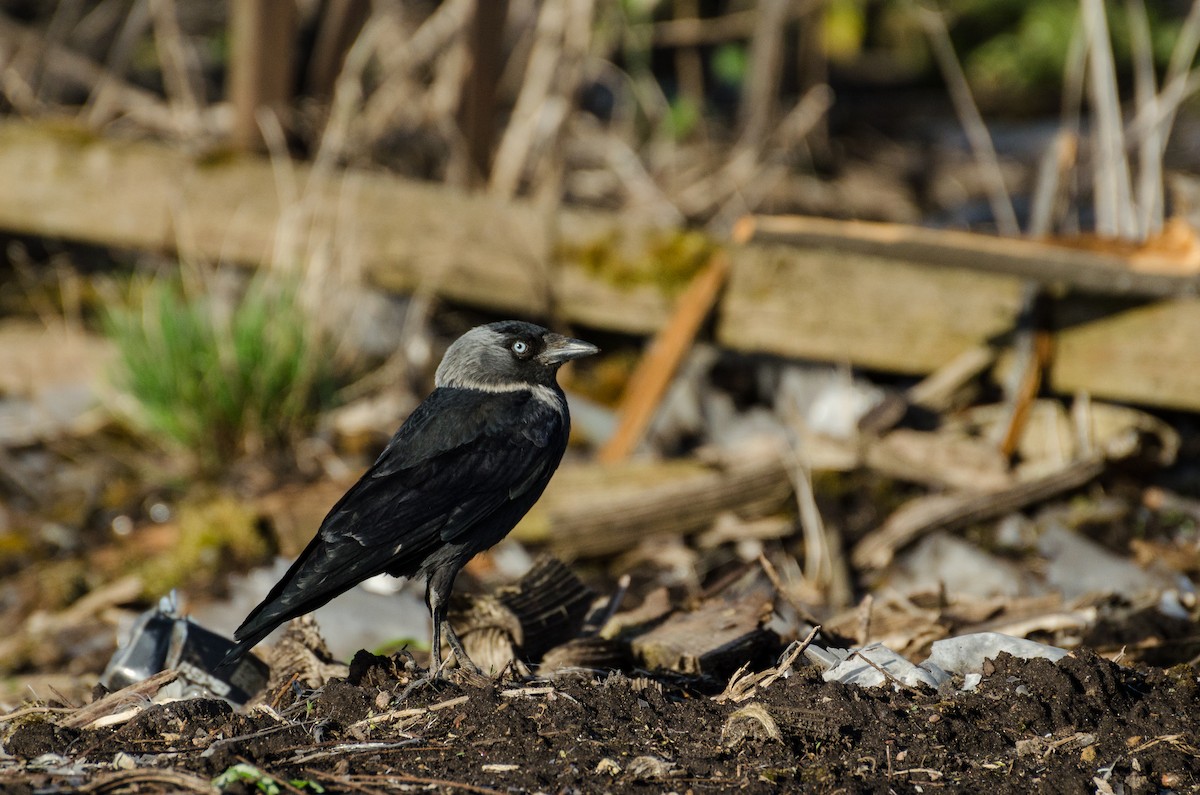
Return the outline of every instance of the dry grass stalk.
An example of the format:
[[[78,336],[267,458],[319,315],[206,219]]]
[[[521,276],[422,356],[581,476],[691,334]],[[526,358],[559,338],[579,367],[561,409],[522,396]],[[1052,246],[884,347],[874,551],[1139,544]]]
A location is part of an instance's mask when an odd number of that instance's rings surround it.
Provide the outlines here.
[[[163,82],[172,110],[179,115],[181,128],[197,128],[201,108],[205,103],[203,79],[196,54],[180,28],[175,0],[150,0],[150,8],[154,31],[154,40],[162,70]]]
[[[827,85],[818,85],[806,92],[770,135],[755,142],[745,139],[730,153],[722,166],[714,171],[707,168],[697,169],[696,178],[673,192],[674,204],[689,218],[701,218],[716,214],[717,220],[711,225],[723,230],[732,227],[737,217],[754,210],[786,170],[791,154],[817,125],[832,105],[834,95]],[[767,143],[776,145],[770,158],[764,155]]]
[[[503,199],[517,194],[523,176],[530,167],[559,160],[558,143],[564,125],[574,105],[574,97],[583,74],[582,67],[591,43],[591,26],[594,10],[594,0],[546,0],[538,17],[535,39],[526,68],[524,80],[509,124],[498,147],[489,181],[489,192]],[[555,184],[555,194],[561,193],[560,185]]]
[[[1137,226],[1142,238],[1159,233],[1163,220],[1163,129],[1153,125],[1138,142],[1138,177],[1136,190]],[[1149,108],[1157,117],[1159,98],[1156,91],[1150,23],[1143,0],[1125,0],[1126,12],[1129,23],[1134,72],[1135,106]]]
[[[1089,97],[1094,116],[1093,130],[1095,151],[1095,204],[1097,233],[1134,240],[1140,236],[1133,210],[1131,185],[1120,113],[1120,101],[1117,87],[1116,70],[1103,0],[1081,0],[1082,16],[1089,54]]]
[[[975,156],[983,168],[987,184],[988,198],[999,232],[1007,236],[1019,236],[1020,228],[990,135],[979,111],[953,47],[945,22],[940,13],[919,7],[916,14],[928,37],[935,57],[943,74],[950,96]]]
[[[753,36],[750,43],[750,56],[749,71],[743,86],[743,94],[739,109],[740,133],[738,148],[747,147],[756,148],[767,133],[768,127],[775,112],[783,62],[783,48],[787,13],[792,0],[758,0],[757,17]]]
[[[169,110],[158,96],[125,81],[106,68],[35,31],[18,24],[0,13],[0,91],[22,115],[36,115],[42,108],[37,78],[25,60],[25,53],[42,53],[45,57],[45,72],[64,82],[86,88],[95,96],[103,96],[106,113],[97,118],[89,118],[89,123],[99,123],[113,116],[125,116],[141,126],[163,134],[172,135],[176,133],[175,122]]]
[[[803,640],[793,642],[784,652],[775,666],[758,672],[748,673],[749,664],[742,666],[731,676],[723,692],[713,698],[717,703],[739,703],[758,694],[760,690],[768,687],[791,670],[795,663],[814,641],[821,629],[821,625],[815,625]]]

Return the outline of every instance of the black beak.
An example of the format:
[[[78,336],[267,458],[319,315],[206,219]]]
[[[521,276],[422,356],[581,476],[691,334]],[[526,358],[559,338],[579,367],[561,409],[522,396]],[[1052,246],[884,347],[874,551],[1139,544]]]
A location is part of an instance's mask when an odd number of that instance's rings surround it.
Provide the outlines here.
[[[548,364],[561,364],[567,361],[592,355],[598,353],[600,349],[591,343],[553,333],[544,335],[545,348],[538,358]]]

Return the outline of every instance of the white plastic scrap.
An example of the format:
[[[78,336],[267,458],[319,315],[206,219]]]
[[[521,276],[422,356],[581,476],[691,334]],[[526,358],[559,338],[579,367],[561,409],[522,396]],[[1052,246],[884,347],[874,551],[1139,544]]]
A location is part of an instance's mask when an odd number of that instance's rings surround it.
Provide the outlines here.
[[[913,687],[920,685],[936,688],[940,682],[948,678],[943,672],[936,672],[916,666],[897,653],[881,645],[872,645],[856,651],[833,649],[810,649],[805,652],[811,660],[829,668],[823,674],[824,681],[836,681],[868,687],[875,687],[890,681]]]
[[[1022,659],[1044,658],[1056,662],[1069,654],[1067,650],[1030,640],[993,632],[980,632],[936,641],[932,644],[931,653],[925,664],[932,663],[951,673],[964,674],[981,672],[985,660],[995,659],[1000,653],[1005,652]]]
[[[963,690],[972,690],[981,682],[983,662],[1005,652],[1022,659],[1044,658],[1056,662],[1069,654],[1067,650],[1025,639],[992,632],[982,632],[933,642],[930,657],[919,665],[914,665],[895,652],[881,645],[871,645],[859,650],[831,649],[810,646],[805,652],[809,660],[827,669],[822,676],[827,681],[835,681],[867,687],[875,687],[891,681],[894,687],[923,685],[934,688],[950,679],[952,673],[965,676]]]

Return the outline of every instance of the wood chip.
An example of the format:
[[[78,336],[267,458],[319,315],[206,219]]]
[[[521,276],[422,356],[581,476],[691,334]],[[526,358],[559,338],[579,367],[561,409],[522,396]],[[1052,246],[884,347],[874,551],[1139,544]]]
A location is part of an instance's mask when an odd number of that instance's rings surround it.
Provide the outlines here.
[[[748,659],[752,658],[764,648],[770,634],[762,627],[774,608],[774,593],[764,578],[738,584],[717,595],[706,599],[694,609],[673,614],[652,629],[632,639],[633,652],[648,669],[670,670],[691,675],[700,674],[726,676]],[[756,568],[752,576],[759,577],[762,573]]]

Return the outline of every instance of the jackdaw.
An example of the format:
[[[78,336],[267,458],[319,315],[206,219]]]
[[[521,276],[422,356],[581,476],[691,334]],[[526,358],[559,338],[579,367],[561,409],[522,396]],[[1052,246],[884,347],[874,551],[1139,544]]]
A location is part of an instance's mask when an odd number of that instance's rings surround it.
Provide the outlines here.
[[[540,497],[565,452],[569,430],[568,405],[555,376],[563,362],[597,353],[598,347],[527,322],[506,321],[475,327],[450,345],[435,374],[435,389],[408,417],[372,466],[331,509],[316,534],[284,576],[234,633],[238,642],[222,664],[236,661],[280,624],[314,610],[359,583],[378,574],[427,577],[425,599],[432,618],[431,673],[440,673],[443,631],[461,667],[478,671],[446,617],[448,601],[457,574],[474,555],[501,541]]]

